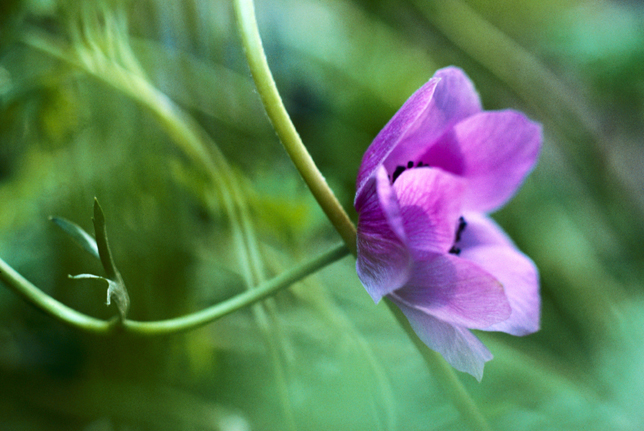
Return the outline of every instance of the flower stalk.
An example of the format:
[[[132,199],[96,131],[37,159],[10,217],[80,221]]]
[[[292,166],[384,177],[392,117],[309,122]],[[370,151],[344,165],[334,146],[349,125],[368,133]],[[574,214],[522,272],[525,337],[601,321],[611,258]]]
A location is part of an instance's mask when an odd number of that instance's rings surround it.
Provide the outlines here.
[[[238,28],[251,73],[259,94],[268,116],[282,144],[315,198],[353,255],[356,256],[356,229],[306,149],[283,104],[267,62],[259,32],[255,15],[253,0],[235,0],[234,5]]]
[[[356,229],[312,159],[295,128],[284,106],[269,68],[263,48],[255,15],[253,0],[234,0],[234,6],[238,28],[252,76],[268,116],[283,146],[317,201],[353,255],[357,257]],[[452,400],[466,422],[475,430],[488,431],[490,427],[461,383],[450,366],[435,353],[429,350],[417,336],[402,313],[386,301],[390,309],[423,357],[431,372],[435,374],[443,387],[450,395]]]
[[[81,313],[67,306],[46,294],[35,286],[16,271],[2,259],[0,257],[0,280],[4,282],[12,291],[42,311],[54,318],[68,325],[91,333],[100,334],[105,334],[109,332],[113,322],[98,319]]]
[[[164,320],[144,322],[125,319],[118,325],[122,331],[136,335],[147,336],[169,335],[187,331],[201,327],[234,312],[264,299],[316,272],[334,262],[346,256],[349,252],[345,245],[341,244],[316,257],[297,266],[254,288],[200,311],[176,318]],[[117,325],[118,319],[113,319],[108,321],[95,318],[79,312],[65,305],[43,292],[26,279],[0,258],[0,281],[4,282],[10,289],[37,308],[69,326],[91,333],[102,335],[111,334]]]

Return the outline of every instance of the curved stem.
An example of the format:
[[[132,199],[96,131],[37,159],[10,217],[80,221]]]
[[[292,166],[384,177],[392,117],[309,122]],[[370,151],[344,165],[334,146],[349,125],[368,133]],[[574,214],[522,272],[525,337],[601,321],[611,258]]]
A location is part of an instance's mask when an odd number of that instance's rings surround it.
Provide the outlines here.
[[[356,231],[355,227],[329,187],[306,149],[283,104],[267,63],[255,16],[255,9],[252,0],[235,0],[234,3],[238,26],[250,70],[267,113],[282,144],[318,202],[331,222],[338,232],[353,255],[356,256]],[[475,430],[487,431],[491,429],[452,369],[439,354],[429,349],[418,337],[405,317],[396,306],[387,301],[387,305],[425,360],[430,369],[450,396],[455,405],[468,424]]]
[[[238,27],[251,73],[268,116],[282,144],[315,198],[353,255],[356,255],[356,232],[355,227],[342,207],[306,149],[284,106],[269,68],[263,48],[256,20],[253,0],[235,0],[234,5]]]
[[[283,104],[269,68],[263,48],[256,20],[253,0],[234,0],[234,6],[239,30],[252,76],[267,113],[279,138],[296,167],[325,213],[343,239],[353,255],[357,255],[356,240],[356,229],[319,171],[302,142]],[[400,310],[388,301],[386,301],[390,309],[409,336],[442,386],[450,395],[453,402],[465,420],[474,430],[487,431],[491,429],[452,369],[439,354],[427,348],[417,336]]]
[[[284,335],[281,327],[275,302],[270,297],[267,300],[253,305],[252,311],[262,335],[270,358],[276,385],[277,392],[280,399],[284,415],[283,429],[291,431],[295,431],[297,428],[287,381],[287,371],[282,357],[280,353],[280,348],[284,348]],[[230,187],[231,194],[238,204],[239,216],[239,223],[244,240],[243,249],[245,253],[246,265],[248,269],[244,274],[246,281],[247,288],[252,290],[266,281],[264,264],[259,250],[259,246],[252,220],[242,192],[237,182],[231,182]]]
[[[113,323],[106,321],[97,319],[79,312],[65,305],[53,298],[43,292],[23,277],[4,261],[0,257],[0,279],[15,293],[41,310],[58,320],[71,326],[91,333],[104,334],[108,332]]]
[[[202,168],[220,193],[225,211],[229,217],[233,239],[240,264],[246,287],[252,289],[264,282],[261,260],[256,252],[257,246],[244,196],[239,190],[232,170],[218,147],[196,121],[148,81],[133,56],[127,55],[125,64],[129,67],[124,67],[105,55],[100,46],[85,47],[83,43],[75,46],[76,50],[75,54],[33,34],[25,39],[27,43],[84,70],[119,90],[141,104],[155,115],[168,134],[183,151]],[[252,311],[269,350],[285,407],[288,422],[292,424],[291,429],[295,429],[294,422],[287,398],[283,375],[283,370],[278,353],[276,337],[269,318],[272,310],[269,304],[253,304]],[[120,44],[122,52],[130,54],[128,44]],[[96,32],[89,31],[85,36],[92,37]]]
[[[43,292],[23,277],[4,261],[0,257],[0,279],[13,291],[38,308],[56,319],[73,327],[90,333],[103,334],[110,333],[115,327],[119,327],[126,332],[139,335],[149,336],[173,334],[186,331],[200,327],[268,297],[349,254],[348,249],[342,244],[254,288],[208,308],[182,317],[167,320],[144,322],[126,319],[119,325],[115,320],[107,321],[91,317],[70,308]]]

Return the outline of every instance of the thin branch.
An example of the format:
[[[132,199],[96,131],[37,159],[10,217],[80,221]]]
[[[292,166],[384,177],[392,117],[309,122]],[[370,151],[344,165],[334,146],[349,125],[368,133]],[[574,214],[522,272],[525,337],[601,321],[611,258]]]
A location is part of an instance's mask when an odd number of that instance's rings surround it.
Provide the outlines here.
[[[0,278],[9,288],[28,302],[56,319],[73,327],[81,329],[87,332],[99,334],[105,334],[109,332],[113,323],[92,317],[79,312],[65,305],[53,298],[43,292],[23,277],[4,261],[0,257]]]
[[[234,5],[238,27],[251,73],[259,94],[268,116],[282,144],[315,198],[353,255],[356,256],[356,229],[312,159],[294,126],[284,106],[269,68],[263,48],[255,16],[254,6],[252,0],[235,0]]]
[[[0,257],[0,278],[9,288],[28,302],[58,320],[72,327],[88,332],[98,334],[107,334],[112,332],[115,328],[119,328],[128,333],[145,336],[155,336],[179,333],[198,328],[266,298],[333,263],[349,254],[348,248],[341,244],[320,255],[289,270],[264,283],[224,301],[200,311],[181,317],[167,320],[143,322],[126,319],[120,324],[115,320],[106,321],[89,316],[72,309],[43,292],[23,277],[4,261]]]
[[[282,144],[321,207],[355,257],[357,253],[356,244],[356,229],[323,177],[302,142],[284,106],[269,68],[263,48],[255,15],[253,0],[233,0],[239,30],[252,76],[265,109]],[[474,429],[482,431],[491,429],[451,367],[435,352],[430,350],[417,336],[402,313],[387,300],[390,309],[417,348],[432,372],[438,379],[467,423]]]

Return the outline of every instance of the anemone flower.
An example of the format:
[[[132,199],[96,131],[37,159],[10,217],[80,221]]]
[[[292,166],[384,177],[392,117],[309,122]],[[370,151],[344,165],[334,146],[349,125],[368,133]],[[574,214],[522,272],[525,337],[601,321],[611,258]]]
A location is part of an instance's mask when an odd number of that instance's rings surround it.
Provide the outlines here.
[[[512,197],[536,162],[542,138],[540,126],[514,110],[483,111],[479,97],[470,80],[461,69],[450,67],[438,71],[428,82],[413,94],[377,136],[364,155],[358,174],[355,207],[359,215],[357,271],[361,282],[376,303],[385,295],[402,310],[417,334],[427,346],[438,352],[455,368],[481,379],[485,362],[492,359],[492,354],[470,330],[499,331],[521,336],[539,330],[540,306],[538,272],[532,261],[518,250],[506,234],[487,214],[501,207]]]

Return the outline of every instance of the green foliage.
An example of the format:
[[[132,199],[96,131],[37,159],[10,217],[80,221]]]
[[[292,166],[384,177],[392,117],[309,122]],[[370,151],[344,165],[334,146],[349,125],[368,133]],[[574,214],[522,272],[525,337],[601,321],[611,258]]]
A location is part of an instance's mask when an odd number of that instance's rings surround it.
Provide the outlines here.
[[[79,226],[71,221],[58,217],[52,217],[49,219],[53,222],[69,235],[84,249],[98,259],[100,259],[98,247],[94,238],[92,237]]]
[[[106,226],[103,212],[99,204],[97,198],[94,201],[94,216],[93,221],[97,239],[94,239],[79,226],[63,218],[52,217],[51,220],[74,239],[80,246],[101,261],[102,265],[107,277],[103,277],[91,274],[82,274],[69,277],[75,279],[97,279],[105,281],[108,284],[106,305],[110,305],[112,296],[114,296],[121,320],[125,320],[129,306],[129,296],[122,277],[115,265],[112,256],[108,243]]]
[[[465,68],[480,90],[487,108],[515,107],[545,124],[546,140],[538,167],[514,201],[495,216],[540,269],[543,299],[542,331],[526,338],[480,334],[494,355],[480,384],[466,375],[459,376],[495,430],[632,430],[644,427],[643,325],[644,216],[642,126],[642,37],[636,30],[644,9],[638,3],[457,1],[439,24],[427,11],[441,11],[438,1],[281,1],[257,2],[257,12],[269,62],[286,105],[311,154],[343,204],[351,212],[357,168],[366,146],[402,102],[440,66],[453,63]],[[130,288],[132,320],[159,320],[185,315],[240,293],[329,248],[338,239],[275,138],[250,79],[228,1],[7,1],[0,14],[0,256],[39,288],[70,307],[103,320],[113,316],[94,280],[68,280],[68,273],[120,274]],[[0,428],[45,430],[286,429],[291,422],[296,429],[433,430],[463,429],[460,417],[384,305],[375,306],[357,280],[354,260],[347,258],[255,307],[239,311],[206,327],[175,336],[142,338],[118,332],[106,338],[80,333],[35,310],[0,286]],[[113,256],[103,269],[88,233],[92,197],[101,198]],[[496,33],[477,33],[468,40],[466,29],[486,29],[489,22],[517,42],[511,58],[485,57],[496,51],[471,51],[472,43],[489,44]],[[525,53],[536,63],[530,74],[498,74],[506,66],[519,64]],[[82,245],[83,251],[46,220],[55,213],[55,223]],[[518,77],[548,76],[541,87]],[[599,22],[612,38],[610,43],[594,30]]]

